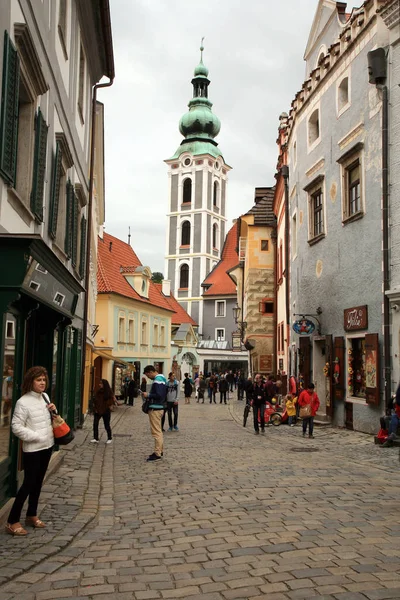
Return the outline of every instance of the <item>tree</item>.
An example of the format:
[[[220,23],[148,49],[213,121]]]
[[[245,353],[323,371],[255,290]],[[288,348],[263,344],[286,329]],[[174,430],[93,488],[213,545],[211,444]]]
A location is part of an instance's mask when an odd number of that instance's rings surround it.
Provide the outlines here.
[[[163,274],[160,272],[155,272],[152,274],[152,278],[151,278],[154,283],[162,283],[162,282],[164,278]]]

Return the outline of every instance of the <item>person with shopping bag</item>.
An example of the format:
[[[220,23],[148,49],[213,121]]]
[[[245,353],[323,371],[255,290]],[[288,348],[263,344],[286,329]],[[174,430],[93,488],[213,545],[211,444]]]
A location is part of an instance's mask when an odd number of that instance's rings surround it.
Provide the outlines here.
[[[320,402],[313,383],[309,383],[307,389],[303,390],[300,395],[298,401],[300,408],[300,418],[302,418],[303,436],[304,438],[306,436],[307,428],[308,426],[309,434],[309,438],[314,438],[313,434],[314,418],[320,406]]]
[[[49,464],[54,444],[54,438],[52,422],[52,414],[57,408],[49,399],[45,392],[49,385],[47,370],[40,366],[35,366],[26,371],[21,389],[23,394],[16,404],[11,425],[14,435],[22,441],[22,459],[24,474],[24,480],[17,494],[9,515],[5,529],[8,534],[15,536],[25,536],[29,532],[19,523],[23,506],[28,497],[28,504],[25,525],[35,528],[44,528],[46,524],[37,517],[38,503],[44,478]]]

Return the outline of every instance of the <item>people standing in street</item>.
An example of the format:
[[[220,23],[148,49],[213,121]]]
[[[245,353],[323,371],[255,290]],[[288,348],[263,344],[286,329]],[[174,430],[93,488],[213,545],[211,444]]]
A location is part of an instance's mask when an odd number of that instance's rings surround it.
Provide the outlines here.
[[[6,532],[14,536],[25,536],[28,532],[22,526],[20,522],[21,513],[25,502],[29,496],[25,524],[34,528],[44,528],[45,524],[37,516],[38,503],[45,474],[49,464],[54,443],[51,411],[57,410],[53,403],[46,404],[45,398],[50,400],[44,391],[50,386],[46,368],[39,366],[34,366],[27,371],[23,380],[22,389],[23,394],[16,404],[11,425],[14,435],[22,440],[22,457],[24,473],[24,480],[17,494],[9,515],[6,527]]]
[[[163,445],[162,418],[166,402],[167,386],[167,381],[164,375],[158,373],[153,365],[147,365],[144,370],[144,375],[153,381],[149,392],[142,393],[143,398],[147,398],[151,401],[148,413],[151,431],[152,436],[155,444],[154,451],[147,459],[148,462],[159,460],[163,457]]]
[[[255,381],[252,388],[253,414],[255,434],[259,435],[259,420],[261,427],[261,433],[265,433],[265,419],[266,397],[266,390],[265,390],[261,374],[257,373],[255,377]]]
[[[229,396],[229,391],[232,392],[233,392],[233,390],[234,382],[235,378],[233,373],[231,369],[226,375],[226,380],[228,384],[228,394]]]
[[[134,379],[131,379],[128,383],[127,389],[128,403],[129,407],[134,405],[134,399],[137,395],[137,387],[136,383]]]
[[[195,392],[195,397],[197,404],[199,401],[199,391],[200,379],[200,375],[199,375],[195,378],[194,382]]]
[[[213,401],[216,405],[216,396],[217,384],[217,380],[216,376],[214,374],[210,375],[208,391],[210,405]]]
[[[307,388],[308,389],[302,391],[299,397],[298,402],[300,409],[300,415],[302,418],[303,438],[304,436],[305,438],[307,430],[307,425],[309,432],[309,438],[314,438],[313,434],[314,418],[318,410],[320,403],[317,393],[315,391],[315,387],[313,383],[310,383]],[[302,416],[302,409],[304,408],[308,415]]]
[[[244,389],[246,401],[246,404],[250,404],[251,400],[252,400],[253,384],[252,376],[250,374],[247,379],[244,383]]]
[[[296,399],[294,399],[292,394],[287,394],[286,399],[285,407],[288,417],[288,425],[292,427],[296,424],[294,422],[296,415]]]
[[[226,377],[222,376],[218,383],[218,386],[220,394],[220,403],[221,405],[224,400],[224,404],[227,404],[227,393],[229,390],[229,383],[226,378]]]
[[[142,377],[140,387],[140,391],[142,392],[146,392],[147,390],[147,381],[146,377]]]
[[[200,375],[199,382],[198,396],[200,401],[201,400],[203,404],[204,402],[205,395],[207,388],[207,386],[206,381],[203,375]]]
[[[170,372],[168,377],[167,386],[166,402],[167,402],[162,418],[162,431],[164,431],[164,428],[166,413],[168,414],[168,419],[169,427],[168,431],[179,430],[177,423],[178,423],[178,413],[179,391],[179,382],[176,380],[173,372]]]
[[[90,443],[99,443],[99,423],[101,418],[103,419],[104,427],[107,433],[107,444],[112,444],[112,433],[110,424],[111,418],[111,408],[115,403],[114,395],[109,383],[106,379],[101,379],[99,385],[99,389],[96,391],[94,399],[94,405],[93,438]]]
[[[238,401],[242,401],[244,396],[245,386],[245,381],[243,373],[240,370],[237,375],[237,385],[238,397]]]
[[[185,373],[184,376],[185,378],[183,382],[184,388],[185,404],[190,404],[190,400],[193,390],[192,381],[189,377],[189,373]]]

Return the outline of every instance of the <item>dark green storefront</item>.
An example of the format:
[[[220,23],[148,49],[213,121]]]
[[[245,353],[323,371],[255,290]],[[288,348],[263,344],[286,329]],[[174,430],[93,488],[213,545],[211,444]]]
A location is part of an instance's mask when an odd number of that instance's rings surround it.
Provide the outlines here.
[[[43,365],[49,373],[50,387],[47,391],[70,426],[76,427],[80,423],[81,415],[82,320],[75,317],[79,296],[84,291],[79,282],[64,266],[38,235],[22,235],[0,234],[0,364],[3,372],[1,401],[0,454],[0,506],[17,491],[19,440],[9,432],[13,408],[19,397],[24,374],[32,365]]]

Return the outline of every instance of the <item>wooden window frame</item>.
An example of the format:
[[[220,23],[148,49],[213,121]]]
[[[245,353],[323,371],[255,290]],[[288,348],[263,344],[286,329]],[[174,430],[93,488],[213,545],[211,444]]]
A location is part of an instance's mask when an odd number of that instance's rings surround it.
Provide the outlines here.
[[[179,289],[188,289],[189,285],[190,268],[188,264],[185,263],[180,266],[179,273]],[[182,273],[184,270],[185,274],[184,279],[183,278]],[[182,285],[185,284],[186,282],[186,285]]]
[[[181,229],[181,247],[184,247],[189,246],[190,248],[191,238],[191,224],[189,220],[185,220],[182,222]]]
[[[363,143],[359,142],[336,161],[339,163],[341,171],[342,208],[342,223],[346,225],[363,217],[365,213],[365,201],[364,194],[365,192],[363,160]],[[350,199],[351,190],[350,183],[350,173],[357,166],[359,170],[359,178],[357,182],[359,189],[358,204],[359,202],[358,210],[351,212],[350,207],[351,200]]]
[[[185,177],[185,178],[182,184],[182,204],[188,205],[191,204],[192,200],[193,186],[191,177]]]

